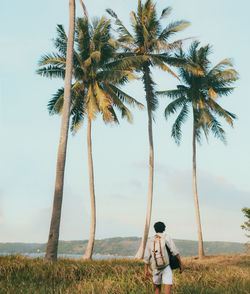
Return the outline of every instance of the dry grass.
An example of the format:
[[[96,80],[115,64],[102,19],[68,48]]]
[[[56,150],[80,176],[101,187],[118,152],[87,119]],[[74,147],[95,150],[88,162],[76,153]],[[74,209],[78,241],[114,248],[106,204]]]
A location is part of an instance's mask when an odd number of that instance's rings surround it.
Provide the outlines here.
[[[114,260],[106,260],[84,261],[61,259],[56,263],[50,264],[46,263],[41,259],[32,259],[20,256],[10,256],[6,257],[0,257],[0,294],[19,294],[23,293],[28,294],[59,294],[63,293],[74,294],[137,294],[153,293],[153,288],[152,283],[144,279],[144,267],[143,263],[137,261],[124,259]],[[175,271],[174,280],[173,294],[250,294],[250,256],[244,255],[224,255],[222,256],[210,256],[201,261],[194,258],[188,258],[184,259],[184,271],[181,275]]]
[[[174,293],[189,293],[218,294],[222,293],[229,294],[250,294],[250,256],[246,255],[221,255],[217,256],[210,256],[200,260],[193,258],[185,258],[185,270],[183,275],[175,275],[175,286]]]

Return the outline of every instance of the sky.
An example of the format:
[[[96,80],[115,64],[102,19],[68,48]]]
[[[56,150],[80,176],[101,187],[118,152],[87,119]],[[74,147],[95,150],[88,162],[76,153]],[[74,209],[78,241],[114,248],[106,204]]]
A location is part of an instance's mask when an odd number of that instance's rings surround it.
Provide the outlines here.
[[[50,80],[37,75],[38,61],[42,55],[53,51],[52,39],[56,37],[56,24],[62,24],[68,30],[68,8],[67,1],[49,0],[38,1],[27,0],[23,1],[0,1],[0,130],[2,139],[0,146],[0,242],[47,242],[52,206],[55,177],[56,161],[61,119],[59,116],[49,116],[46,105],[51,97],[63,84],[63,80]],[[246,238],[240,226],[244,221],[242,208],[250,205],[250,146],[249,127],[250,123],[249,74],[250,61],[248,51],[250,44],[249,28],[250,24],[249,13],[250,5],[248,1],[243,1],[221,0],[200,1],[196,0],[158,0],[156,5],[159,14],[164,7],[171,6],[174,10],[167,21],[184,19],[191,22],[191,26],[177,35],[172,40],[186,38],[199,39],[202,45],[213,44],[213,52],[210,58],[214,65],[225,58],[233,58],[235,68],[241,74],[235,90],[229,97],[220,98],[220,104],[228,110],[236,114],[238,118],[233,129],[223,124],[227,134],[227,146],[212,137],[197,147],[197,179],[203,237],[205,241],[221,241],[246,242]],[[147,118],[146,111],[133,110],[133,125],[122,119],[119,125],[105,125],[99,116],[93,124],[93,151],[97,212],[97,222],[96,239],[121,236],[142,236],[144,228],[146,213],[148,178],[148,153]],[[155,153],[155,170],[152,223],[159,220],[165,221],[169,235],[177,239],[197,240],[197,234],[192,185],[192,123],[190,119],[183,128],[183,138],[180,146],[176,145],[171,137],[171,127],[175,118],[166,121],[162,113],[170,100],[161,97],[153,126]],[[88,239],[90,226],[90,198],[89,194],[86,131],[85,123],[75,136],[69,135],[60,234],[60,240],[79,240]],[[112,8],[122,20],[129,28],[129,12],[137,8],[137,1],[128,0],[86,1],[89,17],[106,16],[105,9]],[[154,70],[153,75],[157,90],[174,89],[178,82],[168,74]],[[135,81],[122,88],[143,104],[145,95],[141,81]],[[76,1],[77,16],[83,16],[79,1]],[[188,39],[185,46],[191,44]],[[150,234],[154,233],[151,227]]]

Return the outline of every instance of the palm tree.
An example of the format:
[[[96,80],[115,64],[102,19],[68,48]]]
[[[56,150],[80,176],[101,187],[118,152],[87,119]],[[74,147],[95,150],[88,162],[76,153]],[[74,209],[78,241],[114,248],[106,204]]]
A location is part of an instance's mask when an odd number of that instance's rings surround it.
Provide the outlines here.
[[[196,170],[196,141],[201,142],[201,132],[203,131],[207,139],[210,130],[216,138],[221,139],[224,143],[226,142],[225,133],[217,117],[225,119],[233,128],[233,121],[236,117],[234,114],[224,109],[216,102],[217,98],[225,95],[229,95],[233,90],[232,84],[238,79],[238,73],[232,67],[232,63],[229,59],[225,59],[218,63],[215,67],[211,68],[211,63],[208,58],[211,48],[209,45],[199,48],[199,42],[195,41],[191,45],[187,55],[181,49],[179,56],[185,59],[190,66],[197,69],[196,73],[183,68],[179,68],[179,75],[183,83],[174,90],[162,91],[157,92],[158,94],[165,95],[174,100],[165,108],[165,114],[166,120],[171,114],[175,114],[179,109],[180,111],[173,125],[171,134],[177,144],[180,144],[182,133],[181,129],[183,124],[187,119],[190,111],[192,112],[193,120],[193,137],[192,141],[193,147],[193,187],[199,245],[199,258],[204,257],[204,253],[202,233],[197,189]]]
[[[87,259],[91,259],[93,250],[96,224],[96,210],[94,184],[94,175],[92,153],[91,128],[92,122],[96,117],[98,113],[102,114],[104,122],[118,122],[118,118],[114,109],[120,110],[122,116],[127,118],[131,123],[132,119],[130,111],[124,104],[127,104],[141,108],[144,106],[122,91],[119,86],[125,83],[134,76],[131,70],[127,69],[123,61],[116,58],[116,46],[110,35],[110,21],[104,18],[94,20],[92,25],[86,17],[84,18],[78,18],[76,24],[76,36],[75,40],[76,46],[74,53],[73,76],[75,81],[72,85],[71,113],[71,131],[74,133],[78,130],[85,118],[87,118],[88,124],[87,138],[88,148],[89,180],[91,203],[91,229],[90,236],[87,248],[83,258]],[[65,71],[65,45],[67,41],[67,37],[62,26],[58,25],[57,30],[58,36],[55,41],[55,45],[59,53],[54,53],[43,56],[40,62],[41,67],[37,72],[43,76],[50,77],[64,77]],[[64,96],[64,89],[61,87],[49,102],[48,107],[50,114],[61,113]]]
[[[65,45],[66,56],[65,59],[65,83],[64,94],[65,100],[62,106],[62,119],[61,124],[60,139],[58,151],[56,173],[56,177],[54,195],[53,209],[52,213],[49,236],[46,251],[45,260],[50,262],[57,260],[57,255],[59,235],[61,212],[63,193],[64,175],[66,155],[68,133],[69,123],[70,109],[71,91],[72,69],[73,65],[73,48],[74,44],[75,22],[75,0],[69,0],[69,36],[68,41]]]
[[[149,175],[148,198],[146,220],[144,232],[140,247],[135,257],[139,259],[143,258],[149,231],[152,207],[154,167],[154,154],[153,141],[152,122],[153,112],[157,109],[158,103],[154,87],[155,84],[152,77],[151,68],[155,66],[176,76],[167,64],[177,66],[181,64],[181,60],[170,56],[171,50],[178,48],[183,41],[180,40],[170,43],[169,40],[174,34],[186,28],[190,23],[184,20],[172,22],[163,28],[161,26],[161,21],[169,15],[172,9],[168,7],[163,10],[159,19],[157,16],[155,5],[151,0],[147,0],[144,4],[139,0],[138,5],[137,12],[131,12],[131,18],[134,34],[131,34],[126,28],[112,9],[107,9],[107,11],[115,20],[119,34],[118,41],[123,48],[121,56],[133,62],[134,68],[142,73],[142,78],[146,96],[148,123],[149,151]]]

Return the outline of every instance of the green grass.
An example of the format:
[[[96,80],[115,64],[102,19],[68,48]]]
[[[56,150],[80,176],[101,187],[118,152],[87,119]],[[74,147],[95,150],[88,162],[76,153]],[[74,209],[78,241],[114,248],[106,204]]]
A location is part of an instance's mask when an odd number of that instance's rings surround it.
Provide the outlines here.
[[[153,293],[153,288],[152,283],[144,279],[144,267],[143,263],[137,261],[124,259],[109,260],[82,261],[63,259],[59,259],[57,263],[50,264],[46,263],[41,259],[32,259],[20,256],[7,256],[5,257],[0,257],[0,294],[19,294],[23,293],[28,294],[55,294],[59,293],[78,294],[83,294],[87,293],[94,294],[132,294]],[[201,261],[194,258],[188,258],[184,259],[184,272],[181,274],[175,271],[174,278],[173,294],[223,294],[250,294],[250,256],[244,255],[224,255],[222,256],[210,256]]]

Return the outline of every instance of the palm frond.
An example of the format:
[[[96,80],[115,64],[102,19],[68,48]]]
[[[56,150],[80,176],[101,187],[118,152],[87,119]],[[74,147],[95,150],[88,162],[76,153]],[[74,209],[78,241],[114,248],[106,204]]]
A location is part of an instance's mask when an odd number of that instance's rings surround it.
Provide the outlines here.
[[[65,57],[60,55],[56,53],[53,53],[49,54],[43,55],[39,61],[38,65],[41,66],[48,65],[58,65],[65,66],[66,64],[66,59]]]
[[[121,56],[122,58],[117,59],[104,65],[104,69],[105,68],[112,70],[114,68],[121,70],[125,70],[141,68],[143,64],[147,61],[148,61],[149,57],[147,56],[136,56],[132,55],[124,56],[124,54],[119,54],[120,58]]]
[[[94,91],[96,96],[97,104],[98,102],[98,107],[104,114],[105,110],[111,106],[111,102],[108,98],[106,94],[99,86],[97,82],[95,82],[94,87]]]
[[[234,87],[216,87],[215,90],[218,96],[227,96],[232,93],[232,92],[234,89]]]
[[[104,89],[106,92],[111,97],[112,101],[112,106],[116,107],[117,110],[121,112],[122,117],[126,117],[129,123],[133,121],[132,115],[129,109],[125,106],[123,102],[127,100],[124,99],[125,97],[119,93],[115,87],[111,85],[104,85]],[[117,121],[119,120],[116,117]]]
[[[49,100],[47,107],[50,115],[58,114],[61,113],[63,105],[64,90],[63,86],[62,88],[59,88],[56,93],[51,97],[53,98]]]
[[[180,108],[187,103],[185,96],[182,96],[178,98],[169,104],[168,105],[165,109],[164,113],[166,120],[167,120],[170,115],[175,113]]]
[[[67,41],[68,39],[65,31],[63,27],[63,25],[57,25],[56,31],[57,29],[57,35],[56,39],[53,40],[54,44],[54,45],[59,52],[66,58],[67,45]]]
[[[196,62],[197,51],[200,44],[201,43],[197,40],[196,40],[192,42],[186,55],[185,53],[183,57],[187,58],[191,60],[193,61],[191,62]]]
[[[77,18],[76,25],[76,32],[77,48],[82,61],[86,60],[89,56],[90,52],[90,47],[92,34],[91,32],[92,28],[89,23],[87,19],[79,18]]]
[[[62,114],[64,98],[64,88],[62,87],[63,88],[59,88],[56,93],[52,96],[52,98],[49,102],[47,106],[48,110],[50,115],[58,114]],[[71,88],[71,109],[73,109],[76,105],[78,103],[77,99],[80,97],[82,100],[84,95],[83,90],[83,85],[78,81],[74,83]]]
[[[193,104],[192,103],[193,117],[193,126],[195,134],[195,138],[198,143],[201,144],[202,137],[201,134],[201,128],[202,128],[204,133],[207,139],[208,137],[208,131],[206,126],[201,123],[201,111],[199,111],[195,108]]]
[[[179,145],[181,140],[182,134],[182,129],[181,131],[182,126],[186,120],[188,116],[188,112],[189,113],[187,104],[184,104],[181,111],[177,117],[177,118],[174,123],[172,129],[171,135],[174,139],[177,144],[178,145]]]
[[[96,96],[95,90],[92,84],[90,84],[88,90],[88,92],[86,100],[86,106],[88,114],[88,117],[91,119],[95,119],[97,114],[100,110],[98,104],[98,102]]]
[[[137,26],[138,22],[137,24],[137,20],[136,13],[133,11],[131,11],[130,14],[130,19],[132,23],[132,24],[134,27]]]
[[[97,41],[102,43],[110,39],[109,32],[111,26],[110,24],[110,20],[105,19],[107,18],[102,17],[99,21],[99,19],[97,19],[96,24],[93,25],[94,29],[94,32],[92,38],[94,42]]]
[[[97,73],[96,78],[98,80],[103,82],[104,83],[109,83],[118,84],[122,85],[128,81],[135,79],[139,79],[138,78],[134,73],[129,70],[121,70],[115,69],[113,70],[103,70]]]
[[[212,51],[212,48],[209,44],[203,47],[199,47],[201,48],[196,52],[195,60],[192,60],[195,62],[200,65],[203,70],[207,72],[207,71],[210,66],[210,62],[208,58]]]
[[[163,62],[162,63],[161,58],[157,58],[159,57],[155,54],[153,55],[151,55],[150,58],[153,65],[155,65],[161,69],[168,72],[169,73],[176,78],[179,79],[178,75],[173,72],[175,71],[171,71],[173,70]]]
[[[140,20],[142,18],[143,6],[141,2],[141,0],[138,0],[137,13],[137,14]]]
[[[163,9],[161,14],[160,19],[163,19],[170,15],[171,11],[172,13],[172,8],[170,7],[165,7],[167,8]]]
[[[171,22],[161,33],[159,36],[159,40],[165,41],[168,40],[171,36],[180,31],[186,29],[190,24],[191,23],[185,20],[181,20],[179,21]]]
[[[226,70],[215,72],[212,77],[215,80],[228,84],[232,84],[230,83],[237,81],[239,78],[238,72],[235,70],[231,68]],[[211,77],[211,72],[210,75]]]
[[[85,105],[86,100],[84,95],[77,95],[74,100],[74,103],[71,110],[71,125],[70,129],[73,135],[77,134],[76,133],[80,128],[83,122],[86,115],[86,109]]]
[[[44,77],[51,78],[60,78],[64,79],[65,77],[65,69],[58,66],[54,66],[50,65],[45,67],[39,68],[36,72],[36,73]]]
[[[182,87],[184,88],[171,90],[161,91],[156,91],[156,94],[162,96],[167,96],[172,99],[180,98],[187,95],[187,93],[188,89],[184,86]]]
[[[213,112],[219,116],[224,118],[228,124],[229,123],[233,128],[233,120],[237,118],[235,114],[232,113],[227,111],[223,108],[217,103],[212,99],[210,98],[208,98],[207,107]]]
[[[225,59],[221,61],[212,68],[208,74],[212,74],[212,75],[224,70],[229,67],[232,67],[233,65],[232,59],[227,59],[229,58]]]
[[[133,39],[132,35],[129,32],[123,24],[121,20],[118,17],[115,12],[111,9],[106,9],[106,11],[109,15],[115,19],[115,24],[116,24],[118,28],[118,32],[123,35],[127,36],[129,38]]]
[[[133,121],[133,117],[131,112],[126,106],[115,99],[114,100],[114,105],[121,113],[122,118],[126,117],[127,121],[130,123],[134,122]]]
[[[163,62],[167,64],[178,68],[180,72],[180,77],[185,71],[185,74],[190,73],[195,75],[200,76],[204,75],[204,72],[199,65],[191,61],[191,62],[188,60],[179,55],[177,55],[174,57],[166,53],[162,54],[152,54],[149,56],[156,57],[162,61]]]
[[[143,104],[139,102],[134,98],[131,96],[127,94],[117,87],[111,84],[107,85],[104,85],[105,89],[111,89],[119,99],[123,102],[127,103],[127,104],[132,106],[135,107],[135,106],[142,110],[145,108]]]
[[[208,96],[212,98],[213,99],[214,99],[218,98],[218,94],[215,92],[213,88],[209,88],[208,91]]]
[[[142,76],[145,91],[146,95],[147,107],[149,111],[155,111],[158,105],[158,101],[155,93],[154,86],[155,84],[151,76],[151,74],[150,69],[148,65],[144,65],[143,70],[143,78]]]
[[[223,129],[221,125],[218,121],[210,112],[206,111],[206,116],[203,117],[206,117],[206,123],[208,127],[211,131],[214,136],[219,139],[224,143],[226,143],[225,131]]]

